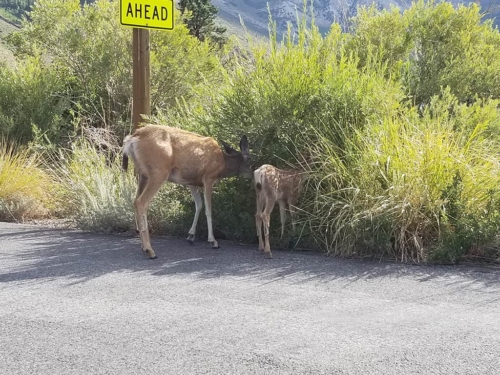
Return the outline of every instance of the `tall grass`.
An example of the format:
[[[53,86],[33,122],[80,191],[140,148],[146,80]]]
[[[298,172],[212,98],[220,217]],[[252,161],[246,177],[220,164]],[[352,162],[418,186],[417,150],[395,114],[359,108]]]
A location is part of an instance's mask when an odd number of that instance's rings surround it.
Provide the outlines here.
[[[327,252],[342,256],[365,255],[391,256],[401,260],[417,262],[431,260],[457,261],[466,255],[480,251],[483,246],[493,241],[500,228],[500,155],[494,151],[499,141],[487,135],[499,126],[499,119],[494,110],[498,102],[486,102],[470,106],[457,104],[446,91],[441,98],[435,97],[430,107],[420,116],[413,107],[354,132],[354,136],[348,138],[342,155],[336,152],[336,145],[329,132],[322,131],[315,137],[319,141],[311,148],[317,168],[309,186],[309,199],[306,209],[309,213],[309,222],[318,240]],[[468,118],[481,121],[463,121]]]
[[[96,148],[86,141],[81,141],[75,145],[66,162],[58,168],[58,172],[64,193],[63,205],[66,209],[66,215],[73,218],[80,229],[103,232],[118,232],[131,230],[135,229],[133,202],[136,193],[137,185],[131,167],[127,174],[121,170],[121,154],[110,153],[106,154],[99,152]],[[188,198],[189,192],[167,184],[153,200],[148,213],[149,228],[155,233],[183,234],[189,229],[188,225],[187,210],[183,210],[186,205],[180,204]]]
[[[85,230],[103,231],[108,232],[129,230],[132,226],[133,220],[132,201],[135,191],[132,174],[121,174],[120,166],[117,160],[107,160],[106,155],[99,153],[93,146],[86,142],[81,142],[74,147],[68,161],[60,167],[59,173],[64,192],[64,205],[67,215],[74,218],[78,226]]]
[[[12,143],[2,138],[0,141],[0,219],[5,220],[20,220],[44,217],[49,216],[51,212],[54,208],[57,191],[57,187],[52,177],[40,167],[41,161],[39,155],[32,153],[26,148],[17,147]]]

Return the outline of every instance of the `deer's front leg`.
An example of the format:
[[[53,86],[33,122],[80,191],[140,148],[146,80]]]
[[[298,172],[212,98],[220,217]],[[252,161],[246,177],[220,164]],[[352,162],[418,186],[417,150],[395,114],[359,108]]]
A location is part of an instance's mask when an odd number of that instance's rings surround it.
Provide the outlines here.
[[[208,241],[211,245],[213,249],[218,249],[219,247],[218,243],[215,239],[213,234],[212,219],[212,214],[211,199],[214,181],[205,181],[204,186],[204,195],[206,214],[207,219],[208,235]]]
[[[188,186],[194,199],[195,203],[195,213],[193,223],[191,228],[188,233],[188,239],[187,237],[188,242],[192,245],[194,243],[197,223],[199,218],[199,215],[202,209],[203,205],[203,201],[197,187],[190,185]]]

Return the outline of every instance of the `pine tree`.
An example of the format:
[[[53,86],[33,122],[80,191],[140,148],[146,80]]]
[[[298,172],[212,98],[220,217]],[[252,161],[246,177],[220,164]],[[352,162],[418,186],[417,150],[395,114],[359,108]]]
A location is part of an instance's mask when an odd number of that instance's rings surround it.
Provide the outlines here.
[[[226,37],[223,35],[227,29],[215,24],[215,18],[218,11],[216,7],[212,5],[210,0],[180,0],[178,6],[182,15],[187,11],[190,11],[192,15],[191,18],[185,20],[185,22],[190,31],[190,34],[203,41],[207,38],[210,38],[212,42],[220,46],[226,42]]]

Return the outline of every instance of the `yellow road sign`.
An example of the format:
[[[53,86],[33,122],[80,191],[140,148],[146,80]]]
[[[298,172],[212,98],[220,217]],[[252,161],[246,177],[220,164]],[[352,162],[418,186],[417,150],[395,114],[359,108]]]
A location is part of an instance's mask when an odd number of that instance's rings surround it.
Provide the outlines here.
[[[134,27],[152,29],[163,29],[172,30],[174,27],[174,0],[120,0],[120,21],[122,25],[130,26]]]

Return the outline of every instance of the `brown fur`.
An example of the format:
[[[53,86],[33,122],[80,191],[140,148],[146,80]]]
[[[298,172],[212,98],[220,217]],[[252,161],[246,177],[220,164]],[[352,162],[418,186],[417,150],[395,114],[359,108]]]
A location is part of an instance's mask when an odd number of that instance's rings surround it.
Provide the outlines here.
[[[295,233],[295,208],[301,191],[302,181],[302,177],[301,172],[297,169],[282,170],[270,165],[263,165],[254,172],[254,181],[256,193],[256,199],[257,207],[256,220],[257,232],[259,240],[259,249],[265,253],[270,259],[272,255],[269,242],[269,236],[270,216],[277,201],[280,207],[281,229],[281,236],[284,236],[284,228],[286,220],[286,206],[288,206],[291,216],[293,230]],[[262,224],[264,224],[264,228],[265,244],[262,239]]]
[[[248,155],[248,143],[245,136],[240,142],[241,152],[236,151],[224,143],[225,154],[221,149],[219,145],[214,139],[176,128],[156,125],[147,125],[135,131],[134,134],[125,138],[123,152],[123,167],[126,168],[129,155],[133,159],[135,171],[139,182],[137,195],[134,203],[137,227],[141,234],[142,249],[152,258],[156,257],[149,240],[146,212],[151,200],[166,180],[189,187],[195,200],[196,206],[195,220],[189,234],[188,241],[193,242],[199,213],[202,205],[201,198],[196,187],[203,187],[204,191],[209,236],[209,240],[214,248],[219,246],[213,236],[211,217],[211,195],[213,186],[216,181],[222,178],[246,173],[247,169],[246,162]]]

